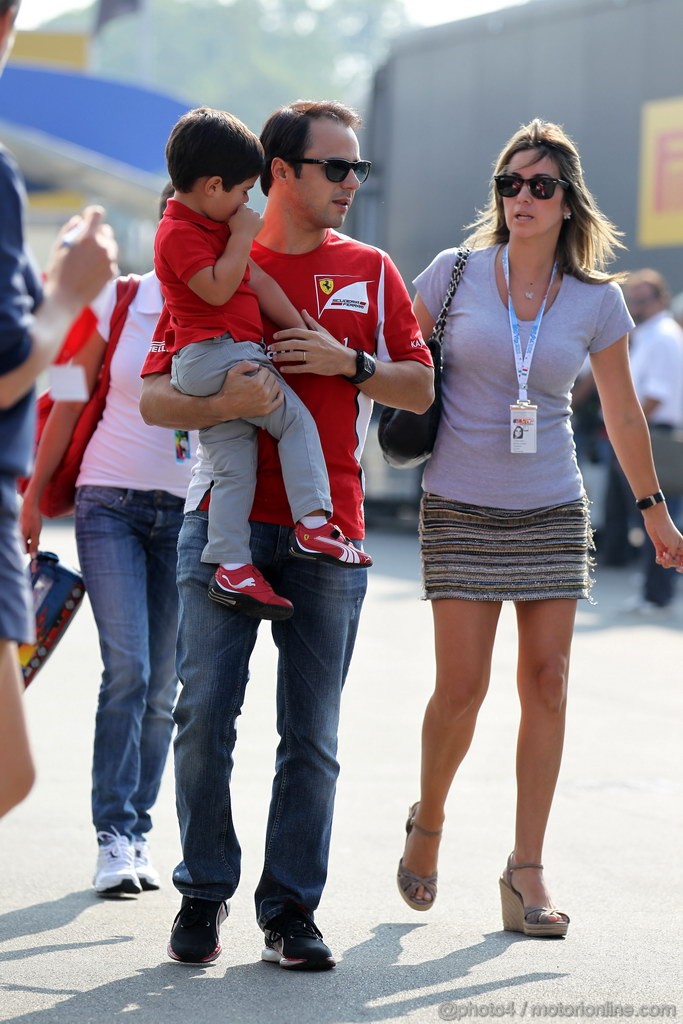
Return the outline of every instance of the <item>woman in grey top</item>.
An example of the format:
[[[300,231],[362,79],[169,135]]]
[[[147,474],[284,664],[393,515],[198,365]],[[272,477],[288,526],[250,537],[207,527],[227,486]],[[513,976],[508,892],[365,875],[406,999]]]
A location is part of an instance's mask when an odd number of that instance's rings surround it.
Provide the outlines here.
[[[411,908],[427,911],[436,899],[436,864],[446,799],[454,776],[471,743],[478,713],[488,688],[492,652],[502,601],[515,601],[519,638],[517,682],[522,708],[517,753],[517,810],[514,846],[500,880],[504,929],[535,936],[565,935],[570,918],[553,904],[543,879],[542,848],[562,754],[568,669],[577,599],[589,596],[591,581],[591,535],[586,497],[576,459],[570,420],[570,393],[585,356],[589,353],[609,436],[640,508],[659,563],[676,569],[683,564],[683,538],[672,523],[657,482],[646,423],[631,382],[626,335],[633,325],[615,277],[604,270],[619,243],[616,230],[598,209],[585,184],[577,149],[559,126],[536,120],[516,131],[498,157],[489,204],[476,221],[467,243],[473,250],[449,311],[444,342],[443,412],[436,447],[425,474],[421,522],[421,546],[426,597],[433,602],[437,669],[435,690],[426,709],[422,738],[421,796],[408,815],[406,848],[398,870],[399,891]],[[417,279],[414,308],[424,336],[428,337],[440,310],[453,267],[455,249],[440,253]]]

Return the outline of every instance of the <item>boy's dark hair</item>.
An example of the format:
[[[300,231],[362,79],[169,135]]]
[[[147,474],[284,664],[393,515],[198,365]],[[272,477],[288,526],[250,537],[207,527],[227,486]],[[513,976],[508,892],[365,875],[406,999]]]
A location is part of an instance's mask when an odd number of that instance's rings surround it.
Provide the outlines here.
[[[15,9],[17,13],[19,9],[21,0],[0,0],[0,15],[4,14],[11,9]]]
[[[361,126],[362,120],[359,114],[351,108],[337,101],[301,101],[279,108],[269,117],[264,126],[260,137],[265,154],[265,167],[261,175],[261,187],[264,195],[268,195],[272,181],[271,163],[274,158],[278,157],[293,165],[297,178],[301,172],[301,165],[297,165],[297,159],[304,156],[310,140],[310,125],[313,120],[327,118],[355,131]]]
[[[180,192],[190,192],[197,180],[203,177],[220,176],[225,190],[229,190],[246,179],[260,175],[264,167],[263,149],[259,140],[239,119],[224,111],[203,107],[190,111],[181,117],[172,130],[165,151],[169,175],[174,189]]]

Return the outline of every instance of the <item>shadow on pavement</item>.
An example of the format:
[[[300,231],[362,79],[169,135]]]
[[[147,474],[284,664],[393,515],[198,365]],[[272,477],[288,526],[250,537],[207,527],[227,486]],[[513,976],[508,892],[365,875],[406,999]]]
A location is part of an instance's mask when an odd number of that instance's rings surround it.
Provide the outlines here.
[[[262,962],[221,969],[221,961],[205,967],[164,963],[82,993],[64,989],[65,999],[56,1006],[15,1017],[12,1024],[82,1024],[123,1015],[130,1024],[170,1024],[225,1019],[234,1024],[251,1024],[256,1020],[314,1021],[318,1024],[377,1021],[397,1018],[432,1007],[444,1019],[449,1019],[449,1004],[505,991],[505,1002],[509,1002],[516,987],[567,976],[561,972],[534,972],[479,984],[465,981],[471,970],[503,955],[511,945],[527,939],[501,932],[485,935],[480,943],[418,964],[399,964],[403,939],[424,925],[380,924],[366,941],[348,950],[337,970],[322,974],[287,972]],[[5,985],[5,991],[25,991],[54,996],[57,992],[36,986]]]
[[[54,930],[70,924],[82,913],[93,905],[95,899],[92,888],[71,893],[51,902],[44,902],[5,913],[0,915],[0,942],[10,941],[21,937]],[[7,959],[7,957],[0,955],[0,959]]]

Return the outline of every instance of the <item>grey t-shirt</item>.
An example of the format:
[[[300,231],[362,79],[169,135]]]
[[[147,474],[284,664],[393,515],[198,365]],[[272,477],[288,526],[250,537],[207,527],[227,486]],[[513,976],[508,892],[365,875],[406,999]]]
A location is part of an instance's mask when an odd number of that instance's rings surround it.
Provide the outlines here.
[[[613,344],[634,326],[617,284],[587,284],[565,275],[555,300],[543,318],[528,379],[528,400],[538,406],[537,454],[512,454],[510,450],[510,405],[518,400],[518,387],[507,307],[500,298],[495,279],[495,257],[499,247],[472,251],[448,315],[444,337],[444,373],[442,385],[442,416],[434,452],[423,475],[424,490],[466,503],[506,509],[528,509],[554,506],[579,499],[585,492],[576,459],[571,422],[571,389],[586,357]],[[456,249],[443,250],[413,283],[434,320],[440,311],[452,271]],[[532,323],[520,322],[522,352],[526,351]]]

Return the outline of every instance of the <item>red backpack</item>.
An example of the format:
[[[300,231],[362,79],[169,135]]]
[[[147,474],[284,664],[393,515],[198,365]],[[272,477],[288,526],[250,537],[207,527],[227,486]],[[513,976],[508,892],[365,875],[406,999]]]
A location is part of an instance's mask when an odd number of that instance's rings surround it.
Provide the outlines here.
[[[41,514],[49,518],[71,515],[74,507],[75,487],[84,453],[102,416],[106,402],[110,379],[110,368],[115,349],[127,317],[128,309],[138,290],[140,276],[130,275],[118,279],[116,285],[116,302],[110,322],[110,333],[101,367],[91,396],[85,404],[78,420],[63,458],[41,495],[39,506]],[[74,322],[55,362],[59,364],[67,362],[73,358],[91,336],[97,322],[96,317],[87,307]],[[39,396],[36,405],[36,447],[54,403],[48,390]],[[23,494],[28,484],[28,477],[19,481],[19,491]]]

